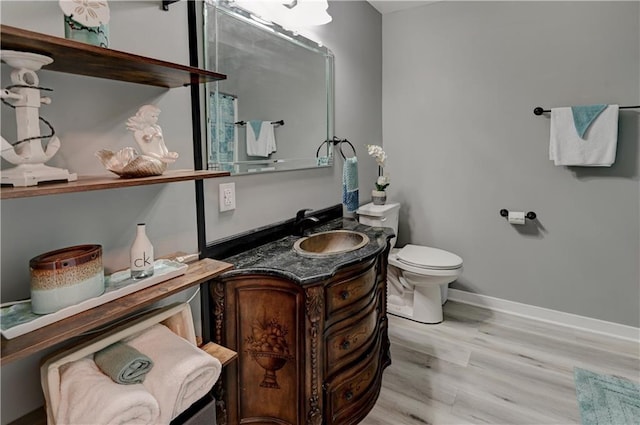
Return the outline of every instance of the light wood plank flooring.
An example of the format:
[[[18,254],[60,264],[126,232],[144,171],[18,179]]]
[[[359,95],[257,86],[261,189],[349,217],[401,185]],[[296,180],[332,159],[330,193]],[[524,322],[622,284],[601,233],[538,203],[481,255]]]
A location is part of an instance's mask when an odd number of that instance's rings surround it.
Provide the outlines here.
[[[440,325],[424,325],[394,316],[389,316],[392,363],[384,372],[382,389],[377,404],[361,424],[366,425],[483,424],[580,424],[580,418],[576,398],[573,374],[574,367],[584,368],[599,373],[611,374],[640,382],[640,347],[638,343],[603,336],[449,301],[444,305],[445,319]]]

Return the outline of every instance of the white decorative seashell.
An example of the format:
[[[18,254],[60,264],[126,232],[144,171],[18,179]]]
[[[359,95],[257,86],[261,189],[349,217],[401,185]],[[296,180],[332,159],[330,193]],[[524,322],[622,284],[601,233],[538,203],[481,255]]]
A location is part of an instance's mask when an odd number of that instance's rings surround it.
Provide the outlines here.
[[[117,152],[113,152],[108,150],[100,150],[95,154],[99,158],[106,169],[124,178],[144,177],[162,175],[166,169],[167,164],[155,158],[144,155],[139,155],[135,149],[130,147],[126,147]]]

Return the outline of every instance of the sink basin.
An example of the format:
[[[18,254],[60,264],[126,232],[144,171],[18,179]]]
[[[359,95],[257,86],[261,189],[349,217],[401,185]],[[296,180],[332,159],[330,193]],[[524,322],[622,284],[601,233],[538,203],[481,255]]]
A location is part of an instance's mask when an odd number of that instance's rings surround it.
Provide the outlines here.
[[[311,257],[324,257],[353,251],[363,247],[369,242],[368,236],[359,232],[347,230],[336,230],[318,233],[304,237],[296,241],[293,247],[295,251],[301,255]]]

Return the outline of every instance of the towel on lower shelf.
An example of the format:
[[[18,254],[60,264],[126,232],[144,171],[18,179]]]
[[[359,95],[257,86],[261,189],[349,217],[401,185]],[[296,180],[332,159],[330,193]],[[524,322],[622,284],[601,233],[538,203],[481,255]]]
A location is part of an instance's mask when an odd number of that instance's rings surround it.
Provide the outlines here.
[[[219,377],[222,367],[221,362],[174,333],[163,325],[157,324],[139,334],[129,338],[125,342],[142,353],[150,357],[154,363],[154,367],[147,375],[143,385],[157,399],[160,406],[160,416],[159,423],[167,424],[190,406],[209,392]]]
[[[276,145],[274,128],[270,121],[264,121],[250,120],[246,128],[246,143],[247,155],[252,156],[267,157],[272,153],[276,151]]]
[[[99,351],[94,354],[94,361],[103,373],[107,375],[116,383],[127,385],[141,383],[144,381],[146,374],[150,371],[153,366],[151,359],[132,347],[121,342],[117,342]]]
[[[342,182],[343,186],[343,196],[342,203],[345,205],[348,212],[354,212],[359,206],[358,170],[357,157],[346,158],[343,167],[343,178]]]
[[[583,138],[581,138],[578,132],[571,107],[555,108],[551,109],[549,157],[556,165],[573,166],[611,166],[615,160],[617,146],[619,105],[608,105],[591,123]]]
[[[158,403],[142,384],[128,385],[119,385],[102,373],[92,359],[88,357],[63,365],[60,369],[60,403],[56,415],[56,424],[157,424],[160,412]]]

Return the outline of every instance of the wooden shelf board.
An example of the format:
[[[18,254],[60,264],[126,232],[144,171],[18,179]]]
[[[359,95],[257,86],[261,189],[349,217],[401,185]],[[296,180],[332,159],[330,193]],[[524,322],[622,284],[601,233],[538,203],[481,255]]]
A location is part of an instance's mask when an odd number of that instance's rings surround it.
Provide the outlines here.
[[[170,170],[159,176],[126,179],[118,177],[114,175],[90,176],[80,176],[77,181],[71,182],[43,183],[37,186],[21,187],[4,187],[0,188],[0,199],[9,199],[78,192],[82,192],[117,188],[146,185],[213,178],[229,176],[231,174],[227,171],[187,170]]]
[[[2,337],[0,364],[3,366],[9,363],[23,358],[42,350],[75,337],[126,316],[169,296],[188,288],[205,282],[234,267],[230,264],[211,259],[203,259],[190,264],[185,274],[96,307],[21,336],[8,340]]]
[[[219,359],[223,367],[225,366],[238,356],[237,352],[212,342],[209,342],[200,348],[212,356]]]
[[[62,38],[4,25],[0,25],[1,33],[0,42],[2,49],[31,52],[51,57],[54,61],[42,69],[61,72],[162,87],[171,88],[216,81],[226,79],[226,75],[193,67],[173,63],[106,48],[100,47]]]

